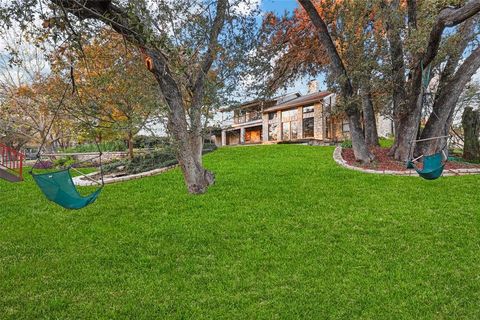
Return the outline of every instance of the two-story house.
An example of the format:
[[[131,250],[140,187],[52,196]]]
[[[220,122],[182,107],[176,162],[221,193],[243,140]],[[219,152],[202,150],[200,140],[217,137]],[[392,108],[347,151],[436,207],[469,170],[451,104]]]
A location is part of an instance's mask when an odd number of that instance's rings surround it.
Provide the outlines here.
[[[335,113],[335,94],[325,91],[317,91],[315,84],[309,84],[309,93],[303,96],[298,93],[287,94],[267,100],[257,100],[245,103],[232,109],[221,109],[223,122],[221,129],[221,134],[215,137],[217,145],[222,146],[244,144],[273,143],[288,141],[314,141],[327,143],[341,141],[349,138],[349,126],[348,121],[342,113]],[[389,131],[392,125],[382,123],[389,120],[379,116],[379,125]],[[391,132],[382,132],[381,135],[387,135]]]

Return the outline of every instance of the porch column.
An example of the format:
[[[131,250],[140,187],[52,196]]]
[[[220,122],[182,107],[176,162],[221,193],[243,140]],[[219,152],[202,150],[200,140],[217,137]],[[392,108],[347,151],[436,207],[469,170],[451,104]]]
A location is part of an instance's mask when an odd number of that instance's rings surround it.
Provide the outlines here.
[[[226,146],[227,144],[226,134],[226,130],[222,130],[221,135],[221,146]]]
[[[283,133],[282,116],[281,118],[282,112],[280,111],[281,110],[277,111],[277,117],[278,121],[277,132],[278,136],[277,141],[282,141],[283,139]]]
[[[315,103],[314,106],[314,138],[317,139],[322,140],[320,139],[325,139],[325,136],[323,130],[324,129],[325,113],[323,109],[323,105],[320,103]]]
[[[304,138],[303,133],[303,106],[297,108],[297,139],[302,139]]]
[[[268,117],[268,113],[264,113],[263,115],[262,113],[262,140],[263,142],[267,142],[268,140],[268,128],[269,122]]]
[[[245,128],[243,127],[241,128],[240,129],[240,144],[244,144],[245,142]]]

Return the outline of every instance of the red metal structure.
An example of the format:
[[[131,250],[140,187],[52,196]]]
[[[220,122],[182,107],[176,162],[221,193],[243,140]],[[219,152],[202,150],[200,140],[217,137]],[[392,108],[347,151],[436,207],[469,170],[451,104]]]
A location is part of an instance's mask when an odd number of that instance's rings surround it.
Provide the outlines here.
[[[0,144],[0,178],[12,182],[18,182],[23,180],[23,165],[24,155],[21,153],[5,145]]]

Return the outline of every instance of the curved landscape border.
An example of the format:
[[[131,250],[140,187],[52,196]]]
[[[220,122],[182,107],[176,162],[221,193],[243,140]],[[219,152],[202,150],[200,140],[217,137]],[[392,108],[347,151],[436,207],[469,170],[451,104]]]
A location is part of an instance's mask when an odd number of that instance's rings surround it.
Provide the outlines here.
[[[136,174],[129,175],[118,177],[108,178],[104,178],[104,184],[109,184],[126,181],[133,180],[145,177],[153,176],[164,173],[173,169],[179,165],[177,164],[144,172]],[[81,179],[87,177],[91,177],[99,173],[98,172],[94,172],[83,176],[79,176],[72,178],[75,185],[80,186],[93,186],[98,185],[102,181],[96,181]]]
[[[367,169],[355,166],[350,165],[343,159],[342,154],[342,146],[337,146],[334,151],[333,158],[337,164],[348,169],[349,169],[366,173],[375,174],[397,175],[400,176],[414,176],[419,177],[416,171],[412,169],[408,169],[403,171],[387,170],[379,170]],[[480,168],[476,168],[474,169],[453,169],[445,170],[442,175],[445,176],[460,176],[465,175],[480,174]]]

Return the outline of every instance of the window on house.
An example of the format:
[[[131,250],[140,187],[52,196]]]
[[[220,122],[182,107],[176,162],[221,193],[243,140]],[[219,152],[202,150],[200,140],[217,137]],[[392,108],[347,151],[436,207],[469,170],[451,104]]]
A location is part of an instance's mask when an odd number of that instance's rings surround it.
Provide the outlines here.
[[[292,108],[294,109],[285,110],[281,112],[282,130],[282,140],[287,140],[296,139],[298,135],[297,132],[297,123],[296,125],[297,117],[297,108]]]
[[[309,138],[314,137],[314,119],[313,117],[311,118],[307,118],[303,119],[303,137],[305,138]]]
[[[297,123],[296,121],[292,121],[291,123],[290,121],[290,129],[291,133],[290,139],[297,139],[298,137],[298,128]]]
[[[331,119],[330,117],[326,117],[325,124],[326,122],[326,137],[327,139],[331,139],[332,137],[332,128]]]
[[[313,113],[314,111],[314,106],[312,105],[308,106],[303,107],[303,114]]]
[[[271,120],[276,120],[277,118],[277,112],[270,112],[268,115],[268,119]]]
[[[342,131],[345,133],[350,132],[349,123],[348,121],[343,121],[342,124]]]
[[[250,142],[251,140],[251,131],[245,131],[245,142]]]
[[[234,111],[234,123],[236,124],[240,123],[244,123],[245,121],[245,117],[246,113],[245,110],[239,109]]]
[[[290,140],[290,122],[285,122],[283,123],[282,124],[282,140]]]
[[[278,140],[278,129],[277,131],[278,124],[269,124],[268,127],[268,140],[270,141],[274,141]]]
[[[282,111],[281,115],[282,119],[282,122],[286,122],[296,120],[297,116],[297,108],[293,109]]]
[[[261,113],[255,110],[248,112],[247,115],[247,121],[252,121],[256,120],[261,119]]]

